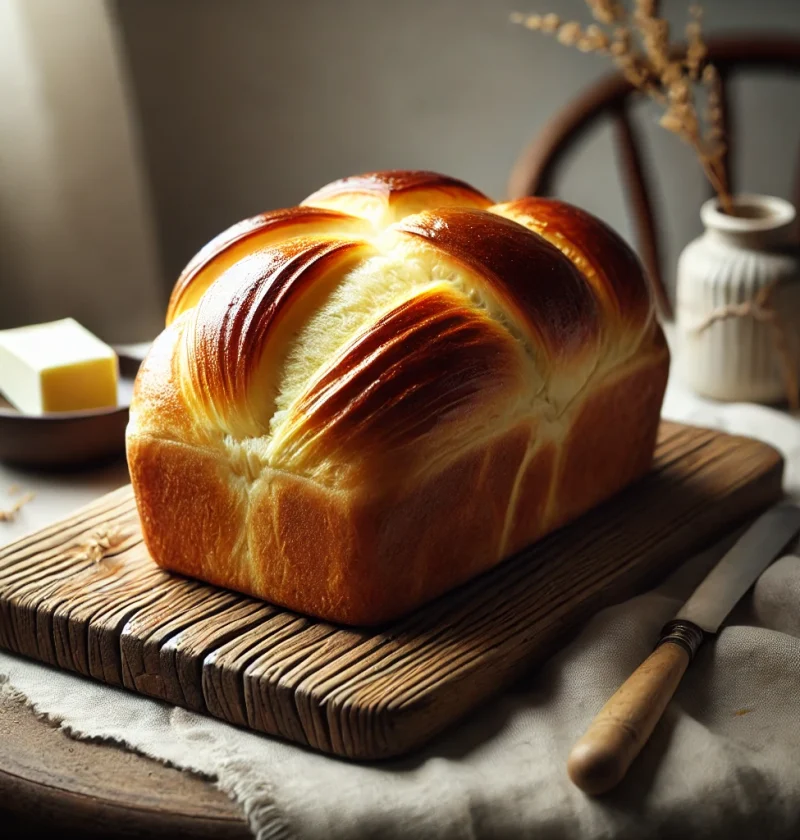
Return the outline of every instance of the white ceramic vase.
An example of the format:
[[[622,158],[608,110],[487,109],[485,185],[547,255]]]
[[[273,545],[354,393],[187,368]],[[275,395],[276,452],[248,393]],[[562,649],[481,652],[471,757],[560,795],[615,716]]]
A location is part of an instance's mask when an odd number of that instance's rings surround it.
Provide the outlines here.
[[[784,400],[786,396],[785,376],[771,326],[748,315],[718,320],[703,328],[710,315],[724,307],[753,300],[760,290],[769,284],[779,281],[773,300],[783,325],[790,355],[797,370],[800,362],[800,255],[790,239],[796,209],[788,202],[778,198],[756,195],[740,195],[733,200],[740,215],[732,216],[720,212],[717,198],[706,202],[701,209],[701,218],[706,231],[683,250],[678,263],[676,305],[676,367],[680,379],[698,394],[721,400],[772,403]]]

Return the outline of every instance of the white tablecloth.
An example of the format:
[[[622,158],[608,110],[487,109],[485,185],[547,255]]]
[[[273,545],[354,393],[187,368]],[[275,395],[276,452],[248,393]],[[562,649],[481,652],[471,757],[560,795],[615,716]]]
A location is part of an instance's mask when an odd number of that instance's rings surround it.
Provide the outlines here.
[[[411,758],[380,765],[352,765],[178,709],[0,653],[0,681],[76,737],[105,738],[159,759],[215,777],[220,786],[241,802],[256,836],[263,838],[528,838],[605,838],[724,837],[797,838],[800,834],[800,558],[786,556],[767,570],[716,639],[703,647],[631,775],[613,795],[597,801],[586,798],[567,781],[564,767],[568,749],[606,698],[648,653],[659,630],[719,554],[719,547],[688,563],[658,589],[597,614],[575,641],[518,685]],[[708,404],[671,387],[665,405],[665,417],[761,438],[779,447],[787,458],[786,489],[800,495],[800,424],[784,414],[757,406]],[[31,476],[0,468],[0,508],[5,487],[15,482],[38,494],[14,523],[0,523],[0,544],[45,524],[125,481],[124,466],[77,476]]]

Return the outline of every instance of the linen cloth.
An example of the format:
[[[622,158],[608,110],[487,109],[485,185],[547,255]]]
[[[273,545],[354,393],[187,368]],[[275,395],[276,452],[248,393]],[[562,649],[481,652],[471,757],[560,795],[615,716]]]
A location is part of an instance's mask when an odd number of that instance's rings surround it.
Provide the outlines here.
[[[569,749],[602,704],[650,651],[659,631],[732,539],[685,564],[657,589],[598,613],[571,643],[509,691],[483,707],[414,756],[381,764],[355,765],[77,677],[0,652],[2,690],[16,692],[74,737],[107,739],[157,759],[210,776],[241,804],[257,838],[459,838],[613,838],[724,837],[797,838],[800,834],[800,556],[786,555],[770,567],[734,612],[719,636],[702,647],[652,738],[618,790],[600,800],[588,799],[569,783],[564,767]],[[785,414],[755,406],[710,404],[670,387],[664,416],[761,438],[780,448],[787,459],[786,490],[800,497],[800,424]],[[42,493],[51,520],[126,479],[112,471],[81,485],[65,502],[63,486],[54,492],[51,480],[15,478]],[[0,542],[43,524],[32,502],[13,525],[0,531]],[[0,492],[15,476],[0,470]]]

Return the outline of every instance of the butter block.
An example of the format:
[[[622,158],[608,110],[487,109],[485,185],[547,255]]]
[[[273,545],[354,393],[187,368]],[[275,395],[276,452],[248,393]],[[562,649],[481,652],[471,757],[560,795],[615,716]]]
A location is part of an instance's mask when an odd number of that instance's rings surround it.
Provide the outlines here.
[[[37,415],[52,412],[75,411],[117,406],[118,359],[114,350],[91,333],[71,317],[59,321],[0,331],[0,390],[9,402],[25,413]]]

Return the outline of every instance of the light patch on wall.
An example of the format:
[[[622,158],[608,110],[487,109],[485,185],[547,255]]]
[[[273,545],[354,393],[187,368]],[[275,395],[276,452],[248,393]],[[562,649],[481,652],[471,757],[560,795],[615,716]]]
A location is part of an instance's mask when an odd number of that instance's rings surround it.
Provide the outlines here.
[[[90,0],[6,0],[0,4],[0,133],[3,137],[0,182],[0,327],[72,316],[103,337],[117,342],[149,339],[158,328],[164,304],[155,240],[149,214],[149,200],[138,159],[119,56],[107,5]]]

